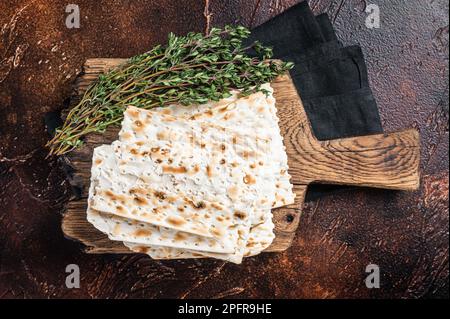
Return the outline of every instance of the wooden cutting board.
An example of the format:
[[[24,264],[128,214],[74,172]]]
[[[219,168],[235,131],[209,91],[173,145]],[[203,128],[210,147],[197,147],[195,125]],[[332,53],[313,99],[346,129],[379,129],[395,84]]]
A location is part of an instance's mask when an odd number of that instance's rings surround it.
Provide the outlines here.
[[[272,244],[266,251],[284,251],[290,246],[298,226],[307,186],[312,183],[340,184],[402,190],[416,190],[419,186],[419,165],[420,153],[418,132],[413,129],[392,133],[324,141],[319,141],[314,137],[300,98],[289,75],[277,77],[272,84],[278,112],[280,129],[284,139],[294,190],[297,196],[294,204],[273,210],[276,237]],[[93,227],[86,219],[86,212],[92,153],[95,147],[102,144],[108,144],[117,139],[119,128],[110,128],[103,134],[92,134],[87,136],[83,147],[70,153],[62,159],[71,167],[69,177],[71,184],[81,191],[78,197],[69,202],[62,223],[62,230],[67,237],[82,242],[86,247],[86,253],[131,253],[123,244],[109,240],[105,235]],[[78,78],[75,87],[76,95],[81,95],[100,74],[124,62],[124,59],[109,59],[97,58],[87,60],[84,66],[84,74]]]

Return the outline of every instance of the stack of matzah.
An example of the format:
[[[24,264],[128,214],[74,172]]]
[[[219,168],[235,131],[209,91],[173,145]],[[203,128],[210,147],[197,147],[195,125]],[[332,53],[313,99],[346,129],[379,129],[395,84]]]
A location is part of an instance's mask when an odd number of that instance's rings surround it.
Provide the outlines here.
[[[130,107],[126,110],[118,140],[109,145],[102,145],[94,150],[87,216],[88,221],[112,240],[121,241],[134,252],[146,253],[156,259],[199,258],[210,257],[240,263],[243,257],[256,255],[269,246],[274,238],[271,209],[293,203],[294,197],[289,179],[286,153],[278,125],[275,104],[270,85],[265,84],[266,93],[259,92],[246,97],[240,97],[237,91],[231,97],[217,102],[187,107],[177,106],[148,110]]]

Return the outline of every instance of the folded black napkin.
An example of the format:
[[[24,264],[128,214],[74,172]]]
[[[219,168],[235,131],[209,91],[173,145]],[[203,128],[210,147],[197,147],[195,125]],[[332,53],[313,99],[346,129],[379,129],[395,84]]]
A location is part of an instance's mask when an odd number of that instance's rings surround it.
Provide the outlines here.
[[[353,91],[364,87],[368,87],[368,77],[363,55],[359,46],[350,46],[327,54],[316,56],[306,61],[297,64],[296,58],[293,56],[290,61],[294,62],[296,65],[291,73],[294,83],[301,96],[302,100],[340,94]]]
[[[319,24],[323,36],[326,42],[327,41],[338,41],[338,37],[337,37],[331,22],[327,14],[325,13],[316,16],[317,23]]]
[[[376,108],[376,103],[368,86],[354,91],[336,95],[308,99],[304,104],[304,106],[308,113],[308,117],[317,136],[324,137],[335,136],[337,131],[341,137],[347,137],[380,133],[381,129],[379,125],[374,125],[374,123],[380,123],[380,119],[377,112],[370,112],[370,109]],[[342,105],[345,105],[345,112],[342,112]],[[348,125],[350,121],[352,125]]]
[[[369,86],[366,66],[360,46],[343,47],[336,35],[327,14],[322,14],[315,17],[306,0],[252,30],[251,41],[259,40],[265,45],[273,46],[274,58],[295,62],[295,68],[290,72],[301,99],[315,135],[319,140],[325,140],[362,135],[381,133],[382,128],[377,106]],[[326,193],[339,191],[345,188],[336,186],[314,185],[309,188],[307,195],[307,200],[315,199]]]
[[[259,26],[252,30],[251,36],[249,37],[248,42],[251,43],[257,40],[261,41],[265,45],[272,46],[275,57],[285,57],[297,55],[297,52],[301,52],[320,43],[326,42],[320,26],[311,10],[306,2],[301,3],[288,9],[281,14]]]
[[[354,46],[343,48],[334,31],[328,16],[324,14],[315,17],[306,0],[252,30],[251,41],[260,40],[263,44],[273,46],[274,57],[294,62],[296,67],[290,72],[295,85],[299,93],[316,137],[321,140],[377,133],[382,132],[378,109],[369,86],[367,72],[363,54],[359,46]],[[329,118],[334,114],[339,114],[339,117]],[[326,110],[329,106],[333,110]]]

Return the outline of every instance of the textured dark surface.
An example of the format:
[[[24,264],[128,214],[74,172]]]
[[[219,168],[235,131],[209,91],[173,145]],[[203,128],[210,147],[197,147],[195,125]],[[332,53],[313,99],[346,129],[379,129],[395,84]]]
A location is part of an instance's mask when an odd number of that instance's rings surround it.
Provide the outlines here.
[[[95,256],[82,253],[78,244],[65,239],[60,230],[61,213],[69,196],[69,190],[62,171],[55,161],[46,159],[42,147],[46,139],[42,118],[45,112],[60,109],[84,60],[89,57],[123,57],[138,53],[164,40],[168,31],[183,33],[192,30],[203,31],[214,25],[236,22],[255,27],[293,4],[297,1],[260,0],[202,1],[77,1],[82,13],[81,29],[69,31],[64,24],[64,5],[59,1],[5,1],[0,4],[0,297],[186,297],[300,297],[319,298],[346,297],[448,297],[449,282],[448,239],[448,147],[448,4],[443,0],[369,1],[380,5],[381,29],[365,28],[364,0],[318,0],[309,2],[315,13],[328,12],[340,39],[347,45],[359,43],[365,53],[370,82],[379,106],[384,129],[390,131],[412,126],[419,129],[422,137],[422,185],[419,191],[411,193],[367,189],[345,190],[307,204],[293,246],[285,253],[263,255],[249,259],[239,266],[216,261],[177,261],[157,262],[141,256]],[[379,264],[381,272],[381,288],[369,290],[364,286],[365,268],[370,263]],[[72,263],[79,264],[81,272],[81,289],[65,288],[65,266]]]

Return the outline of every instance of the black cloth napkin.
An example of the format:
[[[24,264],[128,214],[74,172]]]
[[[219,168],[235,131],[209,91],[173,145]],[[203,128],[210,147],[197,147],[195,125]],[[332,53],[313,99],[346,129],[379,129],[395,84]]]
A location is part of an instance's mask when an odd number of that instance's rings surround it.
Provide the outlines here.
[[[301,99],[315,135],[319,140],[325,140],[362,135],[381,133],[382,128],[376,102],[369,86],[366,66],[360,46],[343,47],[337,37],[327,14],[322,14],[315,17],[306,0],[252,30],[251,41],[257,40],[266,45],[273,46],[274,58],[295,62],[295,68],[290,72]],[[319,185],[312,185],[308,190],[306,201],[316,199],[327,193],[342,190],[346,187]]]
[[[310,8],[306,2],[301,3],[288,9],[281,14],[259,26],[253,29],[247,42],[251,43],[257,40],[266,45],[272,46],[275,58],[294,56],[301,52],[318,44],[326,42],[322,30]]]
[[[297,64],[291,72],[294,83],[301,96],[302,100],[340,94],[359,89],[364,87],[368,87],[368,80],[367,71],[362,53],[359,46],[351,46],[339,50],[332,53],[316,56],[306,61],[299,63],[294,55],[290,60]]]
[[[316,137],[321,140],[369,134],[380,133],[382,129],[377,106],[369,86],[366,66],[360,46],[352,46],[343,48],[337,38],[327,14],[322,14],[315,17],[306,0],[290,8],[281,14],[252,30],[249,42],[257,40],[273,47],[274,57],[296,63],[291,73],[294,83],[299,93]],[[333,114],[340,114],[339,118],[329,118]],[[325,110],[329,107],[333,108],[333,112]]]
[[[338,38],[336,34],[332,25],[331,21],[326,13],[324,13],[317,16],[316,17],[317,23],[319,24],[322,34],[326,42],[333,41],[338,41]]]

